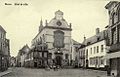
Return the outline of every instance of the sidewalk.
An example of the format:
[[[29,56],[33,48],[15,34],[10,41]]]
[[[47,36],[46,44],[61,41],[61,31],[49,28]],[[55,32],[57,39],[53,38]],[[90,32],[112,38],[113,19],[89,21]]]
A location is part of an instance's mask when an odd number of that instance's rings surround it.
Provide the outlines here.
[[[7,68],[9,69],[3,72],[0,72],[0,77],[4,75],[8,74],[12,72],[12,68]]]

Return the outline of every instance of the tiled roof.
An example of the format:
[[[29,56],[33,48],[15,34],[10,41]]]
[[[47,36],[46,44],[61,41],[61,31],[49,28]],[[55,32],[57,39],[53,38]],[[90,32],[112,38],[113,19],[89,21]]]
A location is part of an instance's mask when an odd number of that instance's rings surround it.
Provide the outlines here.
[[[6,32],[2,26],[0,24],[0,30],[4,31],[6,34]]]
[[[84,40],[82,44],[87,45],[93,44],[100,41],[105,39],[107,37],[106,34],[106,30],[104,30],[98,34]]]
[[[30,49],[28,45],[26,43],[26,45],[22,47],[19,51],[21,52],[19,53],[28,53],[29,51]],[[27,48],[28,50],[28,51],[26,50]]]
[[[107,9],[112,6],[113,3],[117,4],[120,3],[119,1],[111,1],[104,7]]]
[[[72,40],[74,45],[80,45],[82,44],[78,42],[73,39]]]

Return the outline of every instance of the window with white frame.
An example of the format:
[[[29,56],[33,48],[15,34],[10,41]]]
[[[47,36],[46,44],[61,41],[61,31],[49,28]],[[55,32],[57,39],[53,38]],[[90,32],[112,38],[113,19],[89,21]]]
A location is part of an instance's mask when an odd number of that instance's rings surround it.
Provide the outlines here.
[[[47,57],[47,52],[44,52],[44,57]]]
[[[90,51],[92,55],[92,47],[90,50]]]
[[[94,47],[94,55],[96,51],[96,47]]]
[[[42,57],[42,52],[39,52],[39,56]]]
[[[101,47],[101,52],[103,52],[104,48],[102,44]]]
[[[99,53],[99,46],[97,46],[97,53]]]

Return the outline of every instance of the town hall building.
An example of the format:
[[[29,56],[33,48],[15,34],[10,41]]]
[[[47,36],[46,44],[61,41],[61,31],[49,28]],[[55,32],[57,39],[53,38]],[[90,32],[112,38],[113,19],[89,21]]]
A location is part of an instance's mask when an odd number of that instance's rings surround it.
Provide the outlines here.
[[[62,66],[65,65],[69,65],[70,59],[71,43],[71,33],[72,29],[71,26],[71,22],[69,25],[67,22],[63,17],[64,13],[61,11],[59,10],[55,12],[55,17],[50,20],[52,21],[48,22],[47,23],[47,19],[44,26],[42,21],[43,20],[41,20],[39,28],[39,32],[38,33],[32,41],[32,47],[35,47],[38,43],[43,44],[47,44],[48,51],[49,55],[48,53],[49,58],[48,60],[49,62],[47,63],[54,63],[54,62],[58,65]]]

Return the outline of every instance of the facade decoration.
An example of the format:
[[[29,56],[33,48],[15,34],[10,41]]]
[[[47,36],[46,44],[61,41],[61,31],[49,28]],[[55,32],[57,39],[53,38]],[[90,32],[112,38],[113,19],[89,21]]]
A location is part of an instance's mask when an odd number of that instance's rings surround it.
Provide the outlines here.
[[[0,24],[0,71],[4,71],[8,69],[9,65],[10,61],[9,63],[10,56],[10,52],[9,39],[6,38],[6,32]]]
[[[70,53],[71,49],[70,51],[71,39],[71,30],[72,32],[71,23],[69,26],[68,24],[64,18],[63,17],[63,12],[59,10],[55,12],[55,16],[48,24],[47,19],[44,27],[42,20],[41,20],[38,34],[36,36],[32,41],[32,47],[35,47],[40,40],[42,45],[44,43],[48,45],[48,52],[49,56],[47,57],[49,57],[49,61],[52,63],[53,62],[58,65],[61,66],[69,65],[70,59]],[[50,59],[51,57],[51,61]]]
[[[100,32],[99,28],[97,28],[96,31],[96,35],[95,35],[91,37],[86,39],[86,37],[84,37],[84,42],[81,44],[83,44],[82,47],[79,48],[79,56],[80,60],[79,58],[80,62],[80,65],[84,67],[89,68],[100,69],[101,67],[101,69],[106,67],[108,61],[107,60],[105,57],[108,51],[107,49],[106,51],[107,45],[107,41],[106,43],[107,35],[107,30],[104,30]]]
[[[111,1],[104,7],[108,10],[109,18],[109,25],[107,27],[109,32],[109,36],[108,41],[109,41],[108,46],[110,46],[109,53],[108,51],[107,59],[109,59],[109,62],[111,71],[109,71],[111,75],[113,75],[117,77],[120,77],[120,65],[119,67],[120,63],[120,2],[118,1]]]

